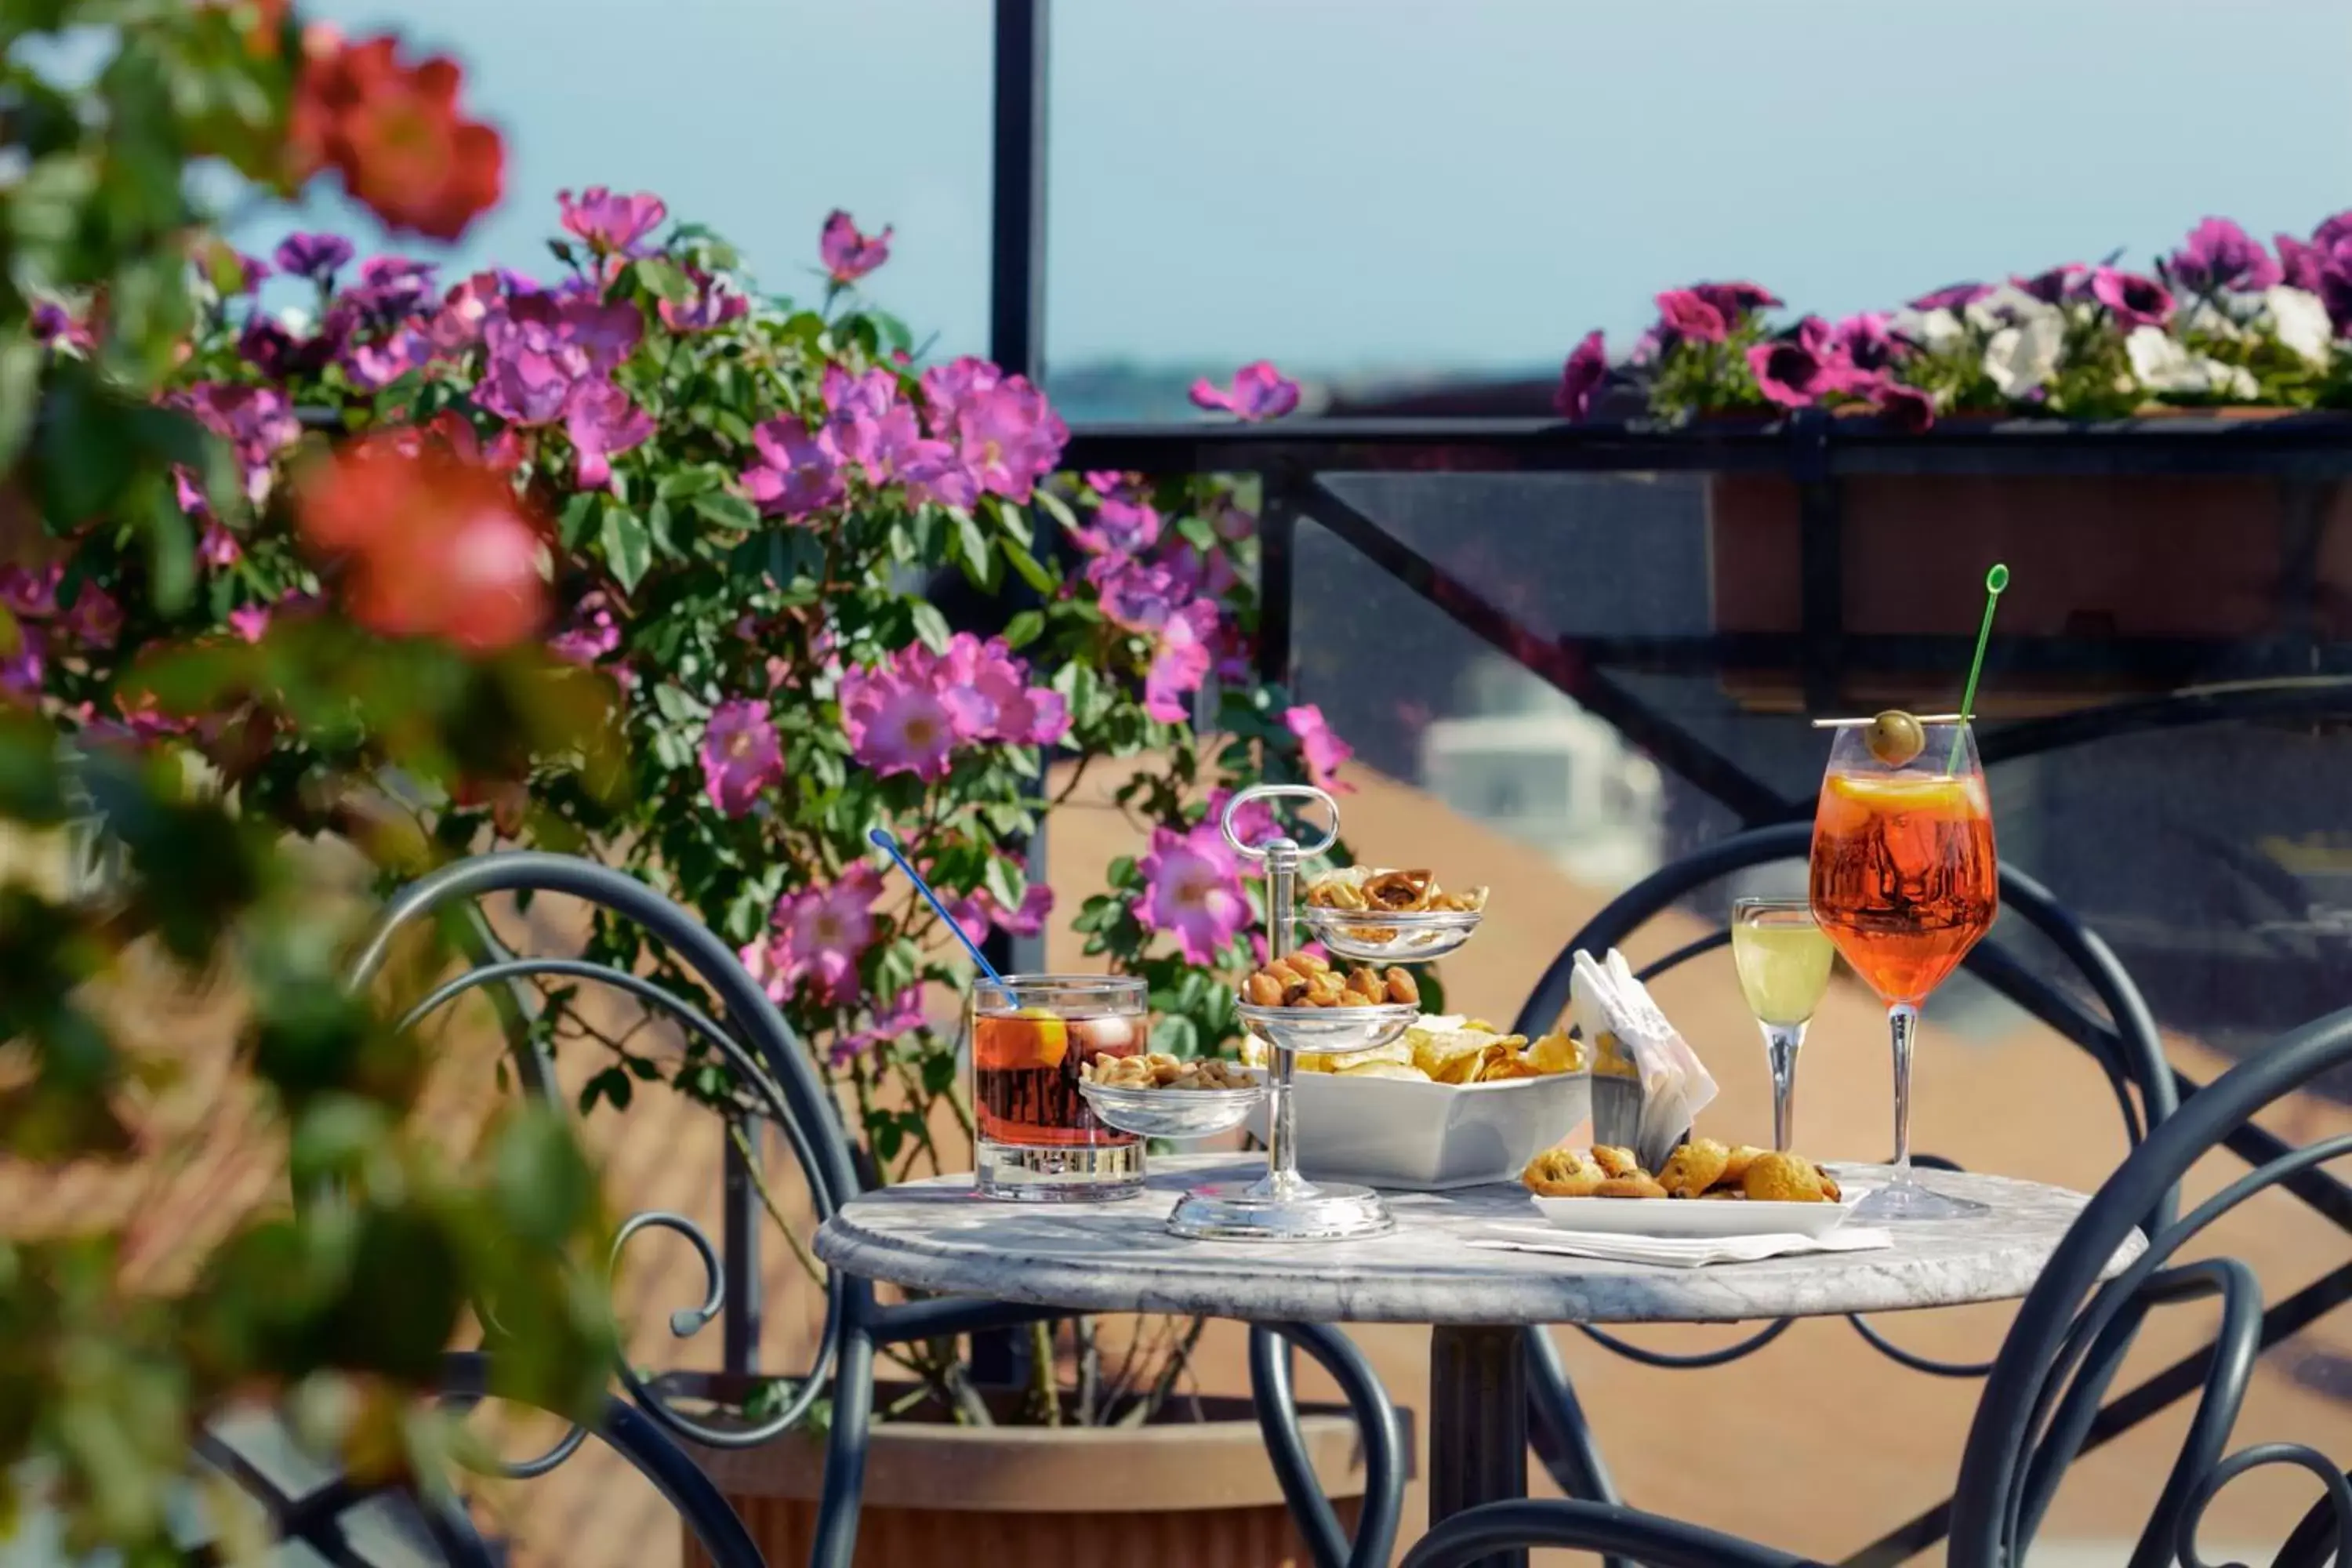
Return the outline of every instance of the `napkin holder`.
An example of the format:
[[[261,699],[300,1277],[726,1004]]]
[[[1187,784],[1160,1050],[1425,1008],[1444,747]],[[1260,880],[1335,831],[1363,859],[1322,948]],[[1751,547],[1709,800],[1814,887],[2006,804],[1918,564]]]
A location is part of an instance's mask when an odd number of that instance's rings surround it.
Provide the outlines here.
[[[1579,952],[1571,982],[1571,1005],[1577,1026],[1592,1051],[1591,1099],[1594,1144],[1630,1149],[1645,1170],[1659,1171],[1675,1147],[1689,1138],[1695,1114],[1712,1100],[1716,1087],[1699,1059],[1665,1018],[1622,956],[1612,949],[1602,962]]]

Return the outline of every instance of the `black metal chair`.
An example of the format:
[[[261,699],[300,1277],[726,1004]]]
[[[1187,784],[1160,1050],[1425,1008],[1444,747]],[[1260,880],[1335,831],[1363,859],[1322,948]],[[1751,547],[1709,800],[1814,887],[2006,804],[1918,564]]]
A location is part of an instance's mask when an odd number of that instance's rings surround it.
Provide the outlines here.
[[[2116,1099],[2128,1142],[2135,1146],[2179,1106],[2179,1084],[2165,1058],[2153,1016],[2136,984],[2104,942],[2067,912],[2038,881],[2006,863],[2000,870],[2001,905],[2040,932],[2098,1001],[2105,1017],[2084,1006],[2080,998],[1988,942],[1966,960],[1968,968],[2084,1047],[2101,1067]],[[1623,945],[1644,923],[1722,879],[1770,865],[1806,858],[1810,849],[1811,824],[1791,822],[1729,837],[1665,866],[1612,901],[1563,947],[1521,1009],[1514,1029],[1532,1035],[1552,1028],[1569,1002],[1573,953]],[[1568,1495],[1613,1504],[1620,1500],[1556,1345],[1545,1330],[1528,1329],[1522,1339],[1528,1368],[1531,1426],[1538,1456]],[[1786,1332],[1791,1321],[1781,1319],[1727,1346],[1683,1355],[1654,1351],[1588,1325],[1581,1331],[1616,1353],[1651,1367],[1692,1370],[1721,1365],[1757,1351]],[[1877,1351],[1912,1370],[1949,1377],[1983,1376],[1993,1363],[1946,1362],[1903,1349],[1860,1315],[1849,1321]],[[1644,981],[1729,943],[1728,927],[1712,930],[1641,970]],[[2143,1221],[2152,1226],[2170,1220],[2176,1197],[2168,1187],[2153,1194]],[[1941,1535],[1941,1521],[1908,1525],[1906,1542],[1914,1552]],[[1933,1155],[1914,1155],[1921,1165],[1949,1165]]]
[[[466,994],[484,987],[509,1023],[527,1022],[515,985],[548,975],[616,988],[665,1016],[721,1058],[794,1155],[821,1220],[862,1187],[837,1113],[789,1026],[727,946],[688,913],[629,876],[577,858],[520,850],[478,857],[436,870],[403,891],[384,910],[353,963],[352,984],[364,987],[383,972],[399,932],[428,916],[450,921],[471,963],[416,1002],[402,1023],[411,1027]],[[617,1451],[665,1495],[719,1568],[767,1568],[747,1529],[680,1441],[718,1448],[754,1447],[793,1431],[827,1393],[832,1402],[820,1513],[809,1560],[814,1568],[846,1568],[856,1542],[877,1347],[1013,1327],[1072,1315],[1019,1304],[943,1299],[882,1304],[868,1283],[836,1271],[827,1276],[825,1313],[814,1360],[782,1409],[757,1423],[720,1425],[677,1409],[668,1394],[699,1385],[645,1378],[624,1362],[614,1369],[622,1386],[592,1428],[576,1428],[541,1456],[500,1467],[505,1477],[527,1479],[553,1470],[593,1436]],[[1406,1466],[1397,1415],[1366,1359],[1339,1331],[1322,1325],[1254,1326],[1250,1366],[1271,1464],[1318,1568],[1385,1568],[1393,1547]],[[515,956],[499,942],[479,905],[488,897],[542,893],[565,896],[641,927],[719,1002],[725,1023],[647,976],[572,957]],[[1297,1421],[1286,1343],[1307,1351],[1339,1384],[1360,1429],[1368,1476],[1362,1511],[1351,1540],[1315,1480]],[[325,1544],[331,1562],[369,1562],[342,1541],[331,1520],[378,1495],[341,1479],[297,1489],[264,1487],[236,1452],[207,1457],[254,1485],[287,1534]],[[620,1227],[614,1253],[648,1228],[683,1235],[701,1257],[707,1278],[703,1301],[671,1317],[681,1338],[730,1311],[721,1248],[685,1215],[647,1211]],[[411,1509],[405,1545],[468,1567],[495,1560],[460,1510],[443,1506]],[[451,1355],[444,1396],[463,1405],[487,1397],[496,1335],[483,1351]],[[551,1067],[525,1031],[513,1031],[515,1065],[527,1090],[552,1098]]]
[[[2325,1494],[2286,1531],[2276,1568],[2352,1563],[2352,1481],[2336,1460],[2305,1445],[2268,1441],[2231,1453],[2230,1438],[2265,1330],[2261,1287],[2249,1268],[2230,1258],[2170,1265],[2181,1247],[2261,1191],[2313,1175],[2324,1163],[2352,1155],[2352,1133],[2287,1151],[2232,1183],[2183,1217],[2157,1226],[2143,1257],[2102,1287],[2100,1272],[2149,1214],[2161,1212],[2186,1171],[2263,1109],[2352,1060],[2352,1008],[2293,1032],[2219,1078],[2154,1129],[2093,1197],[2023,1303],[1991,1369],[1962,1458],[1951,1510],[1949,1563],[1958,1568],[2003,1568],[2021,1562],[2067,1468],[2102,1427],[2102,1404],[2138,1324],[2156,1305],[2217,1296],[2222,1323],[2210,1355],[2190,1358],[2200,1398],[2180,1451],[2130,1562],[2202,1565],[2195,1545],[2200,1521],[2215,1494],[2249,1469],[2290,1465],[2313,1474]],[[1812,1561],[1603,1501],[1511,1501],[1466,1510],[1433,1530],[1405,1558],[1405,1568],[1454,1568],[1497,1552],[1543,1545],[1629,1554],[1658,1568],[1800,1568]],[[2333,1299],[2345,1299],[2339,1271]]]

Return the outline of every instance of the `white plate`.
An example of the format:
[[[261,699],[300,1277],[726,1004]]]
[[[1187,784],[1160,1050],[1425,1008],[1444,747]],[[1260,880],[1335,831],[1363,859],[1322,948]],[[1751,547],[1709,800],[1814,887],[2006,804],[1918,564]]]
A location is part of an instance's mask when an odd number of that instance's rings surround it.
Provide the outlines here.
[[[1849,1192],[1847,1202],[1817,1204],[1717,1200],[1580,1198],[1533,1196],[1532,1201],[1550,1225],[1564,1231],[1664,1237],[1716,1238],[1758,1235],[1795,1234],[1816,1237],[1837,1228],[1847,1218],[1859,1194]]]

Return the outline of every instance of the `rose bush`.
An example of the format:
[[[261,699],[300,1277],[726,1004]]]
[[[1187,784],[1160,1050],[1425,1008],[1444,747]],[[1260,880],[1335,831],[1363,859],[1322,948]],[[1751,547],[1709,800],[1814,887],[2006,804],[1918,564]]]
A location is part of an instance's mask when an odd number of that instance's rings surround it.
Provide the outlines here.
[[[541,613],[537,521],[527,499],[448,455],[404,445],[356,449],[290,478],[270,462],[299,432],[281,393],[257,380],[180,392],[169,384],[202,300],[189,275],[241,288],[259,268],[208,238],[195,195],[232,174],[259,201],[328,170],[394,226],[453,235],[498,193],[499,138],[459,112],[456,67],[404,58],[395,41],[305,33],[285,0],[147,5],[58,0],[6,12],[7,180],[0,188],[0,816],[13,852],[0,902],[0,1169],[19,1202],[0,1241],[0,1537],[24,1536],[32,1553],[146,1565],[184,1563],[190,1502],[203,1505],[224,1560],[259,1560],[252,1508],[189,1489],[196,1430],[226,1408],[270,1400],[363,1486],[444,1487],[456,1421],[417,1403],[481,1302],[532,1327],[494,1370],[499,1393],[576,1415],[599,1406],[615,1338],[596,1283],[612,1231],[563,1118],[519,1105],[493,1119],[464,1161],[410,1122],[429,1065],[422,1044],[347,988],[340,937],[364,907],[335,893],[293,841],[334,831],[398,876],[424,848],[380,788],[509,796],[561,773],[584,800],[612,782],[599,684],[523,637]],[[189,1175],[282,1163],[310,1205],[222,1206],[190,1228]],[[96,813],[113,850],[92,867],[64,852]],[[111,1225],[85,1218],[92,1189],[131,1198]],[[430,951],[394,966],[404,994],[439,967]],[[89,1168],[131,1156],[142,1191]]]
[[[1219,480],[1055,472],[1067,430],[1034,385],[971,356],[919,365],[909,332],[859,291],[890,244],[836,212],[819,235],[823,298],[806,306],[758,289],[722,239],[669,216],[657,196],[593,188],[561,196],[554,279],[499,269],[443,280],[428,264],[311,233],[215,268],[168,398],[219,438],[229,507],[187,471],[173,491],[196,542],[186,607],[167,625],[104,619],[131,563],[87,545],[25,587],[38,626],[60,626],[62,584],[75,583],[73,658],[15,669],[11,690],[59,713],[119,683],[157,637],[265,642],[327,598],[376,633],[484,649],[526,638],[607,683],[628,773],[615,804],[562,768],[411,802],[418,828],[449,850],[516,841],[583,847],[648,879],[727,936],[812,1048],[878,1180],[968,1167],[970,1119],[954,1024],[969,969],[928,903],[877,869],[867,830],[890,828],[969,934],[1037,933],[1055,913],[1051,890],[1028,879],[1022,848],[1049,810],[1091,783],[1129,816],[1137,843],[1069,920],[1095,960],[1149,980],[1159,1047],[1190,1055],[1238,1043],[1231,977],[1249,964],[1258,898],[1211,816],[1235,785],[1272,773],[1328,782],[1349,752],[1319,715],[1253,676],[1255,541],[1244,492]],[[625,1108],[640,1083],[663,1078],[736,1116],[735,1086],[698,1044],[674,1058],[597,1026],[551,986],[545,1035],[611,1054],[583,1099]],[[173,710],[148,721],[204,754],[231,790],[298,806],[318,762],[305,735],[220,731],[215,712]],[[1264,363],[1195,398],[1250,419],[1287,412],[1297,388]],[[589,955],[689,986],[629,925],[600,924]],[[963,579],[995,613],[985,625],[952,626],[931,595],[942,574]],[[80,355],[81,318],[61,311],[47,331],[53,353]],[[270,275],[299,281],[297,304],[264,306]],[[955,1370],[930,1351],[915,1368],[946,1392]]]
[[[1613,372],[1601,333],[1588,334],[1567,358],[1554,404],[1570,419],[1589,418],[1613,375],[1638,388],[1653,416],[1677,421],[1706,414],[1806,409],[1876,414],[1902,428],[1926,429],[1940,413],[2000,413],[2079,418],[2115,417],[2156,405],[2352,408],[2352,212],[2324,220],[2308,241],[2279,234],[2273,252],[2227,218],[2207,218],[2147,275],[2105,264],[2068,263],[2000,284],[1960,283],[1927,292],[1895,312],[1864,312],[1833,324],[1815,315],[1776,326],[1764,314],[1782,301],[1751,282],[1703,283],[1658,295],[1659,319]]]

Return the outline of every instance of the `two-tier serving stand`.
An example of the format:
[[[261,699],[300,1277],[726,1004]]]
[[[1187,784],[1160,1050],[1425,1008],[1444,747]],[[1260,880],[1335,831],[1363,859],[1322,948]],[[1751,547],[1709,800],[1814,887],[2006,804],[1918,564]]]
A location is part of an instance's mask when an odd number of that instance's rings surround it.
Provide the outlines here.
[[[1420,1016],[1417,1003],[1320,1007],[1258,1005],[1244,1000],[1239,1008],[1244,1022],[1270,1049],[1265,1100],[1267,1171],[1256,1180],[1214,1183],[1194,1189],[1179,1201],[1167,1225],[1175,1235],[1199,1239],[1290,1241],[1364,1237],[1391,1230],[1395,1222],[1379,1194],[1367,1185],[1310,1183],[1298,1173],[1294,1079],[1298,1054],[1340,1055],[1381,1048],[1401,1038]],[[1265,866],[1268,963],[1292,955],[1298,920],[1297,873],[1300,864],[1328,849],[1339,839],[1339,810],[1329,794],[1310,785],[1265,784],[1242,791],[1228,800],[1220,820],[1223,837],[1238,856]],[[1382,966],[1430,962],[1462,946],[1479,921],[1476,911],[1362,911],[1309,908],[1305,914],[1335,959]],[[1257,844],[1245,842],[1236,826],[1238,813],[1253,803],[1287,799],[1319,803],[1329,816],[1328,827],[1309,846],[1280,834]]]

